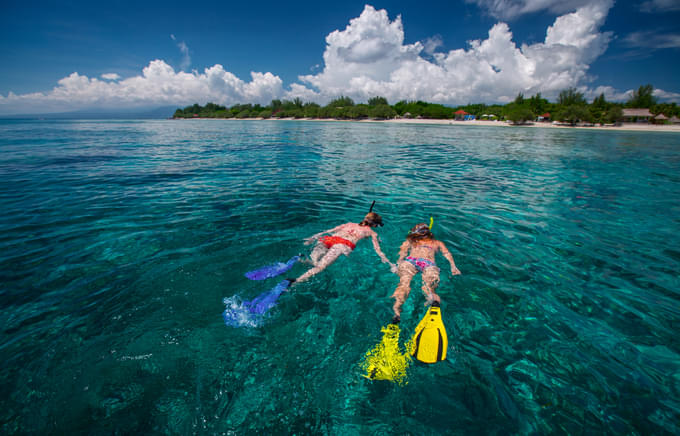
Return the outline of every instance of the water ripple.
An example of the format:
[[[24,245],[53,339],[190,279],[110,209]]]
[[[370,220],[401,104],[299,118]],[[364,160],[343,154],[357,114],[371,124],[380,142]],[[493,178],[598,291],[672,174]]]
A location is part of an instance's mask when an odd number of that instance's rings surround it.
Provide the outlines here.
[[[455,427],[466,433],[585,433],[677,434],[680,430],[680,345],[676,333],[680,317],[680,205],[680,155],[676,135],[558,130],[315,122],[173,121],[0,121],[0,310],[3,404],[0,425],[4,434],[57,432],[124,433],[400,433],[443,434]],[[378,231],[383,249],[393,261],[409,227],[434,217],[433,231],[453,252],[462,276],[443,274],[439,291],[451,347],[448,361],[433,367],[412,366],[408,385],[398,388],[363,381],[357,364],[379,338],[380,328],[390,317],[390,296],[397,282],[365,242],[321,275],[283,295],[259,328],[225,328],[221,315],[225,303],[250,300],[274,285],[246,280],[242,273],[307,250],[301,239],[349,220],[359,221],[374,199],[386,225]],[[412,331],[423,311],[418,278],[402,315],[402,333]]]

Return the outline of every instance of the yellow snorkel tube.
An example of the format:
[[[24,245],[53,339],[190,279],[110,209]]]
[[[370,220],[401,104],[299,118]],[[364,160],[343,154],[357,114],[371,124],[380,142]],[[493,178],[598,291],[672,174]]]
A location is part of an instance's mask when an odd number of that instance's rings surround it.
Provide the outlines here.
[[[431,230],[433,226],[433,218],[431,215],[430,220],[429,229]]]

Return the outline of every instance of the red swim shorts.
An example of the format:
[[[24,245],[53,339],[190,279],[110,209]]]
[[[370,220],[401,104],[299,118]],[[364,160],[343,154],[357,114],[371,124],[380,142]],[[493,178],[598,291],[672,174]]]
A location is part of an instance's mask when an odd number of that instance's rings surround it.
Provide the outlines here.
[[[345,245],[349,247],[353,250],[356,246],[354,243],[346,239],[336,236],[323,236],[320,240],[327,248],[331,248],[332,246],[337,244],[341,244]]]

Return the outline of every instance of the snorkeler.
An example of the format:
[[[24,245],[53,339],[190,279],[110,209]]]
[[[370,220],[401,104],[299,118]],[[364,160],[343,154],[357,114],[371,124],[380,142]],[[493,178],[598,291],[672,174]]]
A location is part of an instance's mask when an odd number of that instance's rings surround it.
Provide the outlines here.
[[[360,223],[346,223],[329,230],[323,231],[305,239],[305,245],[310,245],[313,241],[318,240],[317,244],[312,251],[310,257],[313,267],[293,281],[296,282],[302,282],[317,274],[322,271],[336,260],[341,255],[349,256],[359,240],[369,237],[372,239],[373,247],[383,263],[388,263],[392,272],[396,272],[397,267],[389,261],[380,248],[377,233],[372,229],[378,226],[383,226],[382,219],[379,214],[372,212],[374,201],[368,213]],[[325,234],[331,235],[321,236]]]
[[[392,322],[397,324],[400,320],[401,307],[410,293],[412,279],[418,271],[422,273],[422,289],[426,298],[426,305],[439,306],[440,298],[435,292],[439,282],[440,269],[435,265],[435,254],[438,250],[447,259],[451,266],[451,275],[458,275],[462,273],[457,268],[451,254],[442,241],[437,241],[431,231],[432,219],[429,226],[425,223],[419,223],[412,228],[400,248],[397,273],[401,279],[392,296],[395,300],[393,307],[395,315]]]

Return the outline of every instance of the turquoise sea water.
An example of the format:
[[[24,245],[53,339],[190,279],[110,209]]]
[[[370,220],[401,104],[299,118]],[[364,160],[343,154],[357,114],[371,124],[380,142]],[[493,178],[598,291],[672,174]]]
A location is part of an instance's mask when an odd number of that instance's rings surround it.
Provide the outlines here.
[[[680,134],[319,122],[253,121],[0,121],[0,434],[415,434],[679,434],[680,425]],[[393,261],[409,227],[434,216],[434,234],[450,248],[463,275],[443,274],[439,291],[450,344],[447,361],[431,366],[411,365],[406,386],[362,378],[359,363],[380,338],[380,328],[391,319],[391,294],[398,281],[364,241],[321,274],[283,295],[261,328],[228,328],[221,317],[226,297],[252,298],[278,283],[248,281],[245,271],[310,250],[301,239],[344,222],[361,220],[373,199],[386,224],[379,231],[383,250]],[[424,312],[418,277],[402,316],[402,338],[406,340]],[[444,258],[436,258],[444,273],[449,269]]]

